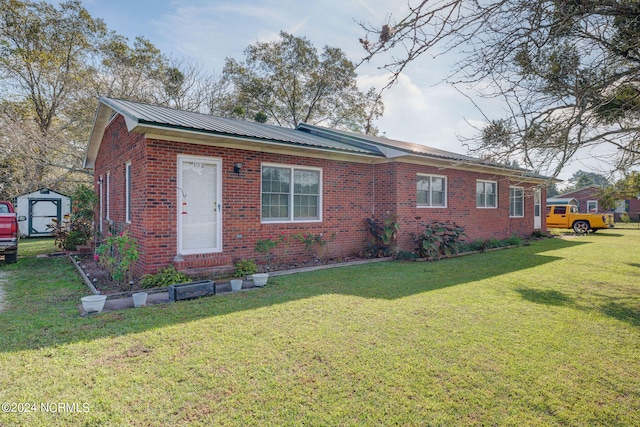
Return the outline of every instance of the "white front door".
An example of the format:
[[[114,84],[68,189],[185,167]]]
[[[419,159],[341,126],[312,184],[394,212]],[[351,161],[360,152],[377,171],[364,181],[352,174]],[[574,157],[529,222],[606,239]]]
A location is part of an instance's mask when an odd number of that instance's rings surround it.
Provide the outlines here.
[[[222,252],[221,181],[221,160],[206,157],[178,156],[178,189],[177,193],[178,207],[178,254],[183,255],[216,252]]]
[[[542,225],[541,214],[541,189],[534,189],[534,230],[540,230]]]

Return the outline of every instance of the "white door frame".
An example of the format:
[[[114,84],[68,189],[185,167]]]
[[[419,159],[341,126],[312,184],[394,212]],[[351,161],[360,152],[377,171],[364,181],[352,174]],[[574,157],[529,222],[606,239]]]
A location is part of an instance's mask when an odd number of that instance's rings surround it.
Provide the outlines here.
[[[535,188],[534,191],[534,230],[542,230],[542,212],[541,188]]]
[[[187,255],[220,252],[222,252],[222,214],[221,210],[222,202],[222,159],[202,156],[178,155],[177,162],[177,186],[176,190],[177,210],[177,248],[178,255]],[[194,212],[195,206],[194,202],[198,199],[198,194],[194,194],[194,188],[184,188],[188,184],[183,181],[183,163],[191,163],[207,165],[215,167],[215,178],[213,206],[210,206],[214,213],[214,219],[215,223],[214,230],[215,236],[213,246],[191,249],[183,247],[183,226],[184,220],[189,214],[189,208]],[[186,202],[185,206],[182,202]]]

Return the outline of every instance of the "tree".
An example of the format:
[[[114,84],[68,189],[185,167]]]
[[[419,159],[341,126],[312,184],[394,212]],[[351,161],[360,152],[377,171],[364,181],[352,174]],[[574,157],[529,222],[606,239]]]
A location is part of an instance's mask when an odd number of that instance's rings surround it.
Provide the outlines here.
[[[242,62],[227,58],[222,77],[233,83],[233,97],[227,108],[229,112],[242,107],[244,116],[254,117],[259,113],[266,114],[268,121],[281,126],[295,127],[302,122],[363,132],[374,129],[370,122],[382,114],[382,103],[380,97],[374,97],[371,92],[367,94],[360,92],[356,85],[355,66],[340,49],[326,46],[320,55],[307,38],[299,38],[281,31],[280,40],[273,42],[258,42],[245,49],[246,59]]]
[[[390,20],[382,26],[362,25],[367,35],[360,40],[367,53],[364,60],[387,55],[392,56],[384,67],[392,73],[392,83],[410,63],[426,53],[436,56],[451,52],[458,54],[460,58],[448,80],[464,93],[471,87],[478,88],[479,95],[501,97],[510,116],[490,123],[488,130],[469,143],[471,151],[488,152],[495,158],[521,158],[527,166],[556,176],[578,151],[597,148],[609,147],[611,166],[622,170],[640,163],[640,2],[629,0],[588,0],[572,1],[550,0],[441,0],[431,1],[423,0],[410,7],[409,12],[399,20]]]
[[[32,190],[40,186],[53,186],[65,171],[72,171],[68,178],[73,180],[79,170],[79,153],[75,150],[81,137],[73,133],[74,127],[65,116],[70,113],[65,108],[73,99],[87,77],[87,63],[96,51],[95,47],[106,33],[106,28],[102,21],[92,19],[78,1],[63,2],[57,8],[47,3],[34,3],[16,0],[0,0],[0,77],[3,83],[2,104],[0,111],[0,138],[4,147],[0,163],[9,168],[10,178],[6,180],[4,188],[8,195],[15,195],[17,191]]]
[[[604,188],[611,185],[609,181],[605,176],[596,173],[577,170],[568,181],[572,185],[564,191],[567,192],[575,190],[589,186],[596,186]]]
[[[618,181],[613,185],[602,189],[599,195],[601,207],[604,209],[614,209],[620,200],[633,199],[640,197],[640,172],[633,172],[628,174],[622,179]]]
[[[46,186],[71,195],[79,183],[88,183],[91,174],[82,168],[87,140],[93,121],[97,97],[106,96],[159,104],[194,111],[211,112],[225,89],[214,76],[205,76],[199,65],[168,58],[147,39],[138,36],[130,46],[129,40],[109,30],[101,20],[92,18],[77,0],[66,1],[57,6],[44,2],[31,2],[27,0],[0,0],[0,149],[0,198],[10,197]]]

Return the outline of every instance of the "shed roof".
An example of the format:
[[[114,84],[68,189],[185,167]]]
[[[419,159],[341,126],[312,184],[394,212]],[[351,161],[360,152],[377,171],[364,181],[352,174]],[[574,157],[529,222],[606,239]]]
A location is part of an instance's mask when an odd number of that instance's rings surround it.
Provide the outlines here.
[[[150,133],[159,131],[188,134],[212,138],[227,138],[236,142],[239,148],[244,148],[243,141],[249,141],[254,143],[293,146],[302,149],[336,152],[351,156],[366,157],[383,161],[391,159],[433,159],[446,162],[495,170],[499,169],[501,173],[536,180],[544,180],[548,178],[523,169],[510,167],[431,147],[425,145],[360,134],[301,123],[294,129],[247,121],[220,117],[161,106],[103,97],[99,99],[99,103],[84,162],[86,168],[92,169],[107,125],[116,113],[124,116],[129,132]]]
[[[549,198],[546,200],[546,204],[549,205],[572,205],[579,206],[579,202],[577,199],[573,198],[567,198],[557,197],[555,198]]]

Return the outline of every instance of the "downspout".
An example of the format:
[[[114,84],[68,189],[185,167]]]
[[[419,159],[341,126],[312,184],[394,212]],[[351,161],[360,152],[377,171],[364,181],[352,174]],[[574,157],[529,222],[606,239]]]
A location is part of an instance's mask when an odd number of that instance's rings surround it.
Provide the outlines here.
[[[376,192],[375,191],[375,163],[371,163],[372,171],[372,218],[375,217],[375,201],[376,203],[375,196]]]

